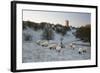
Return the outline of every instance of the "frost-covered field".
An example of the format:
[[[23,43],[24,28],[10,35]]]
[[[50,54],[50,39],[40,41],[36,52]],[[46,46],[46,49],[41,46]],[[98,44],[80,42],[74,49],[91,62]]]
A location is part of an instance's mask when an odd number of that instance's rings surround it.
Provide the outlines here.
[[[61,50],[59,53],[58,51],[54,49],[50,50],[48,47],[44,47],[37,44],[36,41],[40,40],[41,39],[41,35],[42,31],[41,30],[35,31],[31,30],[33,29],[28,28],[28,29],[23,31],[23,33],[26,33],[32,36],[32,40],[31,38],[32,41],[24,41],[24,39],[22,43],[23,44],[22,47],[22,61],[23,63],[34,62],[42,62],[53,61],[57,61],[72,60],[85,60],[90,59],[91,55],[91,48],[89,44],[90,43],[85,43],[76,38],[75,37],[75,36],[71,33],[75,31],[73,30],[67,32],[67,33],[63,38],[63,43],[65,46],[65,48],[61,48]],[[54,32],[54,41],[55,41],[59,43],[60,43],[60,41],[61,35],[58,34]],[[79,54],[78,52],[79,48],[87,48],[87,49],[86,53]],[[75,47],[74,51],[69,45],[71,43],[74,42]],[[24,38],[25,38],[23,35],[23,40]]]

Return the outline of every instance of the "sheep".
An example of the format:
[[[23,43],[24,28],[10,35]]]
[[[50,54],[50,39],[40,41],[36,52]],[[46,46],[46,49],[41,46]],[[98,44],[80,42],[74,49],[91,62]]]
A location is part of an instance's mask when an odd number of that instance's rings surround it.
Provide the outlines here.
[[[45,41],[41,43],[41,46],[47,47],[48,45],[48,41]]]
[[[56,46],[56,51],[60,52],[61,50],[61,46],[57,45],[59,46]]]
[[[87,52],[87,48],[79,48],[78,51],[79,54],[86,53]]]
[[[47,47],[51,49],[56,49],[57,45],[58,44],[51,44]]]
[[[48,46],[48,41],[46,40],[39,40],[35,42],[37,43],[37,44],[42,46],[46,46],[44,47]]]
[[[42,42],[43,44],[44,40],[39,40],[35,42],[39,45],[41,45]]]
[[[75,45],[74,46],[72,42],[70,45],[70,47],[74,50],[76,46]]]
[[[41,41],[42,40],[40,40],[36,41],[37,44],[40,45]]]
[[[84,49],[80,48],[78,50],[79,55],[80,54],[82,54],[82,50]]]
[[[83,53],[86,53],[87,52],[87,48],[83,48]]]

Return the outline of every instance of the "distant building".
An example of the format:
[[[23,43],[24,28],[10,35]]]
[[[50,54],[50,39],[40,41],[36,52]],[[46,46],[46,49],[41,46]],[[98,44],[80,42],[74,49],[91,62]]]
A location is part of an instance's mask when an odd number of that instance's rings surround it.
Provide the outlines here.
[[[69,27],[69,21],[67,19],[65,22],[65,26],[68,27]]]

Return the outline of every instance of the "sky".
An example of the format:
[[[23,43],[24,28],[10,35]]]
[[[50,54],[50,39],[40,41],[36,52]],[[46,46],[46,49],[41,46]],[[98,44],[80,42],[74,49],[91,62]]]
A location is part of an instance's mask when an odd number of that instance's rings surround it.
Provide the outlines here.
[[[47,11],[36,11],[32,10],[34,11],[30,10],[23,10],[23,21],[31,21],[39,23],[42,22],[47,22],[55,24],[58,24],[65,25],[65,21],[68,20],[69,21],[69,25],[72,26],[77,27],[84,26],[88,24],[91,24],[91,14],[89,13],[84,13],[80,12],[82,13],[74,12],[61,12]]]

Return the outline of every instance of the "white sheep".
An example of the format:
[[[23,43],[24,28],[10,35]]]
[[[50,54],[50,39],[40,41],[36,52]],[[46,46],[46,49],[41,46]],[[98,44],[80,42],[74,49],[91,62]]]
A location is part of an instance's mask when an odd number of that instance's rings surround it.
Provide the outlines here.
[[[41,40],[38,40],[36,42],[39,46],[41,42]]]
[[[48,46],[48,41],[46,40],[39,40],[35,42],[37,43],[37,44],[42,46],[46,46],[44,47]]]
[[[51,49],[56,49],[57,45],[58,44],[51,44],[47,47]]]
[[[74,46],[72,42],[69,46],[74,50],[76,46],[75,45]]]
[[[86,53],[87,52],[87,48],[83,48],[83,53]]]
[[[56,46],[56,51],[60,52],[61,50],[61,46],[57,45],[59,46]]]
[[[81,48],[79,48],[78,51],[79,54],[82,54],[83,49]]]
[[[49,41],[44,41],[39,45],[46,47],[47,47],[49,43],[47,42]]]
[[[87,48],[79,48],[78,51],[79,54],[86,53],[87,52]]]

